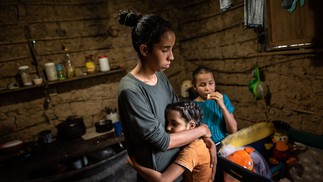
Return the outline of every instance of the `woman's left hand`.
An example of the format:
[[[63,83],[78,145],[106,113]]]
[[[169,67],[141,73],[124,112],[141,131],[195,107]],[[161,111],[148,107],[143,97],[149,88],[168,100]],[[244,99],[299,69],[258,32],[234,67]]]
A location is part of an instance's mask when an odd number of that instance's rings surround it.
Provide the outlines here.
[[[211,160],[210,162],[210,166],[212,169],[212,174],[211,178],[213,182],[214,180],[215,175],[216,171],[217,159],[216,147],[214,143],[211,139],[212,138],[206,138],[204,137],[203,139],[206,145],[209,150]]]

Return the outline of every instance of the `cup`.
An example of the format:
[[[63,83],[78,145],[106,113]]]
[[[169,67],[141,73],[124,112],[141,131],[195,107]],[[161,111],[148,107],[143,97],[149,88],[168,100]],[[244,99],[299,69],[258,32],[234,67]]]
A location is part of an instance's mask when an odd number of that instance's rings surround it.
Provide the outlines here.
[[[86,156],[84,156],[76,160],[72,163],[72,166],[76,169],[80,169],[88,165],[88,160]]]
[[[113,124],[115,135],[118,137],[122,136],[123,133],[121,132],[123,132],[122,127],[122,125],[120,121],[116,121],[118,122],[114,122]]]
[[[41,85],[43,81],[43,79],[41,78],[34,78],[33,80],[35,85]]]
[[[44,144],[48,144],[53,142],[53,138],[51,132],[51,130],[43,130],[45,131],[41,131],[39,134],[39,138],[40,142]]]

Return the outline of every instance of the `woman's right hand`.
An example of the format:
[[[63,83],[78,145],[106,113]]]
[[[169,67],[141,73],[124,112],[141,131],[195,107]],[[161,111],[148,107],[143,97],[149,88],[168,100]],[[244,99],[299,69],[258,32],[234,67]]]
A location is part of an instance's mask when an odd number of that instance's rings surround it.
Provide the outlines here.
[[[201,137],[210,138],[212,134],[211,135],[211,131],[210,131],[208,126],[205,124],[201,123],[200,127],[203,127],[204,131],[205,134]]]

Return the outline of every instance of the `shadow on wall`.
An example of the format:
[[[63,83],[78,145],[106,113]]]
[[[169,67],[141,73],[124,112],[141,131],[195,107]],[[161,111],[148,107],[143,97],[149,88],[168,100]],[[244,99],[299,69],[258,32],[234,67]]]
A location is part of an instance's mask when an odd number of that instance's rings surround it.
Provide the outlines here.
[[[306,1],[304,2],[309,4],[308,5],[312,11],[313,12],[314,22],[314,33],[315,35],[312,40],[314,47],[322,47],[323,45],[323,33],[322,35],[323,29],[323,23],[322,25],[323,19],[323,11],[320,11],[319,8],[323,6],[323,1]],[[316,67],[323,67],[322,57],[323,53],[323,52],[318,53],[320,54],[314,54],[316,55],[312,60],[312,64]]]

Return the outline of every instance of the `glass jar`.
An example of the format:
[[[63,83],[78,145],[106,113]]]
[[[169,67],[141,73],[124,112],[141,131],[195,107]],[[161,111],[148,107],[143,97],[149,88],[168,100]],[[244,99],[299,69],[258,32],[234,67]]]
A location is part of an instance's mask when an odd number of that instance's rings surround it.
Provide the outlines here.
[[[86,73],[89,74],[95,73],[96,70],[94,61],[93,60],[93,56],[91,55],[86,55],[85,57],[85,61]]]
[[[21,78],[24,86],[28,86],[32,85],[32,81],[30,77],[29,70],[29,66],[20,66],[19,68],[18,66],[19,73],[20,71]]]

